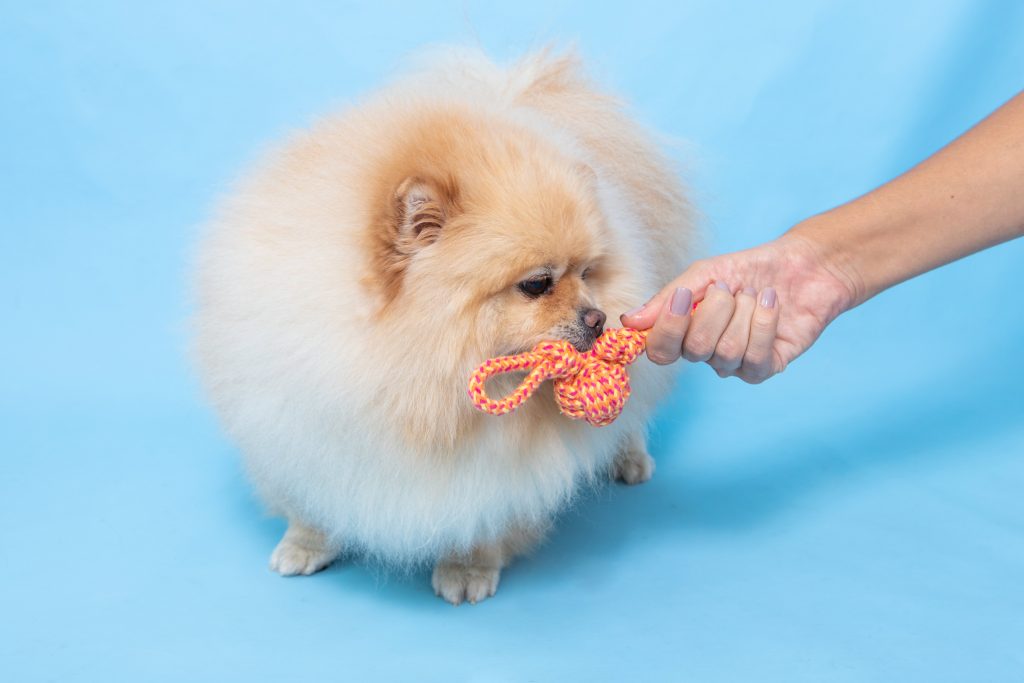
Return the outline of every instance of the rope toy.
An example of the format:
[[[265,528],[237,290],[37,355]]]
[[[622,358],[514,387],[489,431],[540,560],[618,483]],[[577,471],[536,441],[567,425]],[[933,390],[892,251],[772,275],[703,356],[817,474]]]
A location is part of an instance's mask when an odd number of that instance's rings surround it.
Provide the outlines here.
[[[645,350],[647,332],[628,328],[618,328],[605,331],[588,351],[581,352],[564,340],[542,342],[529,352],[490,359],[478,367],[470,376],[469,395],[475,407],[491,415],[502,415],[512,412],[526,401],[545,380],[553,379],[555,398],[561,412],[572,419],[583,419],[594,426],[608,425],[620,415],[631,392],[626,366],[636,360]],[[529,369],[528,375],[512,393],[500,400],[491,399],[485,392],[485,381],[496,375]]]

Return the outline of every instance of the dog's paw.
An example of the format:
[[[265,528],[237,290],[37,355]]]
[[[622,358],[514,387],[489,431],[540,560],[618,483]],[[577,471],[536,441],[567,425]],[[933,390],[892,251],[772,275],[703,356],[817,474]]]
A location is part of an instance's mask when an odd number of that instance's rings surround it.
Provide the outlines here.
[[[614,461],[613,470],[614,478],[629,485],[641,484],[651,479],[655,469],[655,461],[645,450],[628,449],[619,454]]]
[[[494,595],[498,586],[500,575],[500,569],[489,567],[478,567],[443,563],[435,566],[432,577],[432,585],[436,595],[456,606],[464,601],[474,604]]]
[[[273,552],[270,559],[269,568],[283,576],[310,575],[327,567],[335,560],[336,553],[321,546],[312,547],[285,536],[279,543]]]

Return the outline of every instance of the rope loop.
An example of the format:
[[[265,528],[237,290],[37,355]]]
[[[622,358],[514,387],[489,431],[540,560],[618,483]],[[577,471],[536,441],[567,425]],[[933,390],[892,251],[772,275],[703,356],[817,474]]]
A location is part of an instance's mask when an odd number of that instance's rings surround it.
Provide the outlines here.
[[[512,412],[528,399],[545,380],[553,379],[556,401],[562,413],[574,419],[583,419],[595,426],[604,426],[614,421],[622,411],[631,392],[626,366],[635,361],[644,351],[647,332],[628,328],[608,329],[597,339],[591,349],[581,353],[567,341],[562,340],[542,342],[529,352],[490,359],[477,368],[470,377],[469,395],[475,407],[492,415],[502,415]],[[516,389],[504,399],[495,400],[487,396],[485,386],[487,379],[500,374],[528,370],[528,374]]]

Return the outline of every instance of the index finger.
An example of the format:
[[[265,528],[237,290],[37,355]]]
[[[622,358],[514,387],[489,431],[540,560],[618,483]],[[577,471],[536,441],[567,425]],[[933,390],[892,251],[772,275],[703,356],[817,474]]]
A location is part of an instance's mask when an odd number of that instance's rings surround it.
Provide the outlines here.
[[[688,289],[680,287],[675,290],[666,304],[662,306],[662,310],[647,338],[647,354],[649,359],[656,364],[665,365],[675,362],[681,356],[683,340],[689,327],[692,307],[692,292]]]

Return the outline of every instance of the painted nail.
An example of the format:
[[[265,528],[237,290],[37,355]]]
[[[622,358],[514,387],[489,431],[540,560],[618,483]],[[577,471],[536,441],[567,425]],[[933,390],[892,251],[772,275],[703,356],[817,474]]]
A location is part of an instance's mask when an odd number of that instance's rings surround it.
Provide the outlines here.
[[[633,317],[639,314],[646,309],[647,305],[646,303],[625,313],[621,316],[625,318]]]
[[[674,292],[670,304],[670,312],[674,315],[689,315],[692,301],[692,291],[687,288],[679,287]]]
[[[743,293],[752,297],[756,297],[757,293],[756,289],[752,288],[754,287],[745,287],[742,291]]]
[[[762,292],[760,304],[762,308],[770,309],[774,308],[776,304],[777,298],[776,292],[773,288],[769,287]]]
[[[716,287],[724,291],[731,293],[731,289],[728,284],[721,281],[716,281],[715,284]]]

